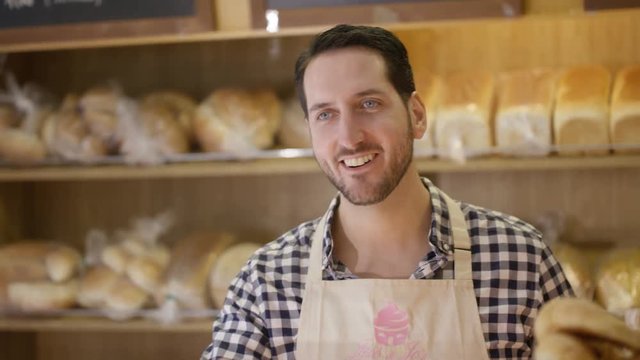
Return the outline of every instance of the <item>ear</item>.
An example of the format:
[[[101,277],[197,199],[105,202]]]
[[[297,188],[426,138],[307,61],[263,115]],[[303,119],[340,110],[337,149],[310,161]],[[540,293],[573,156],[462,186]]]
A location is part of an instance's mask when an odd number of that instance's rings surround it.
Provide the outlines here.
[[[408,101],[408,110],[411,122],[413,134],[414,139],[421,139],[426,131],[427,127],[426,109],[420,97],[415,90],[411,95]]]

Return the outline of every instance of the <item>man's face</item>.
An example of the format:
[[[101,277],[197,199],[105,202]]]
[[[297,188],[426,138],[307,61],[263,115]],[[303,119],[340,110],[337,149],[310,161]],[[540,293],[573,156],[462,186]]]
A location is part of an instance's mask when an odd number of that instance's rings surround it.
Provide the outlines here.
[[[308,120],[313,149],[317,162],[333,184],[349,202],[359,205],[375,204],[385,199],[396,187],[404,175],[412,159],[413,139],[421,137],[424,132],[425,118],[417,113],[415,107],[423,105],[415,93],[411,97],[408,108],[387,78],[384,58],[369,49],[354,47],[325,52],[311,60],[304,75],[304,89],[307,100]]]

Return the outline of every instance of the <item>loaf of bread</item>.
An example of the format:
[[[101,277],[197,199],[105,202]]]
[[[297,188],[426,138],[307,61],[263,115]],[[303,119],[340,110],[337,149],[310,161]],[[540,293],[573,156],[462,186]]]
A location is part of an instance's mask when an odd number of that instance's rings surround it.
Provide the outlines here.
[[[233,243],[234,239],[230,234],[220,233],[222,234],[195,234],[185,237],[175,244],[172,252],[170,265],[166,273],[162,288],[156,295],[156,302],[162,305],[167,298],[176,299],[181,308],[190,309],[203,309],[211,307],[211,301],[207,290],[208,280],[213,264],[222,252]]]
[[[491,73],[483,71],[465,72],[452,74],[444,77],[442,93],[436,116],[435,137],[441,155],[457,158],[462,151],[467,150],[473,153],[487,151],[493,145],[493,123],[492,118],[494,95],[494,79]]]
[[[195,140],[193,129],[193,120],[197,106],[196,101],[188,95],[182,92],[165,90],[166,91],[158,91],[147,94],[142,100],[142,105],[149,105],[153,107],[163,107],[171,113],[172,117],[182,128],[190,143],[194,142]]]
[[[626,66],[617,72],[611,99],[611,138],[613,144],[622,145],[633,145],[640,146],[640,65]]]
[[[165,269],[166,268],[149,257],[142,256],[134,258],[130,261],[127,264],[125,273],[134,285],[152,294],[159,290]]]
[[[501,148],[501,152],[505,154],[528,155],[546,155],[551,151],[552,141],[552,116],[556,76],[554,72],[548,69],[535,69],[533,70],[523,70],[503,73],[500,79],[499,93],[498,97],[499,103],[496,118],[495,129],[496,145]]]
[[[4,274],[7,280],[19,282],[41,281],[48,280],[61,282],[69,280],[77,274],[81,264],[81,257],[78,251],[71,247],[53,242],[43,241],[24,241],[0,246],[0,273]]]
[[[78,283],[76,279],[61,283],[55,283],[47,281],[35,282],[11,282],[8,286],[8,297],[11,308],[27,312],[47,311],[70,308],[76,305],[76,299],[78,291]]]
[[[275,136],[280,125],[282,114],[280,101],[274,92],[269,90],[249,91],[233,89],[221,89],[215,91],[204,100],[197,109],[194,124],[194,130],[198,141],[203,151],[209,152],[216,151],[232,152],[239,153],[269,148],[273,145]]]
[[[284,103],[283,117],[281,125],[278,131],[278,138],[281,146],[285,148],[311,148],[311,141],[308,126],[308,122],[306,121],[304,112],[301,107],[297,97],[291,97]]]
[[[219,255],[212,267],[209,278],[209,289],[212,301],[214,307],[219,309],[223,306],[229,285],[241,269],[247,262],[252,254],[262,246],[256,243],[240,243],[231,246]]]
[[[558,151],[562,154],[602,154],[608,152],[609,137],[609,101],[611,77],[610,71],[602,66],[592,65],[594,66],[579,66],[566,69],[560,77],[557,88],[554,116],[554,132],[555,142],[559,147]]]
[[[17,164],[32,164],[44,160],[47,154],[45,146],[38,136],[34,133],[29,132],[16,128],[0,130],[0,158],[9,162]]]
[[[640,331],[633,330],[626,325],[623,320],[609,313],[604,309],[589,300],[565,297],[560,297],[552,300],[543,305],[534,325],[534,333],[536,340],[539,344],[534,357],[539,360],[538,353],[557,352],[557,357],[542,357],[547,359],[566,358],[569,349],[575,349],[573,354],[582,354],[588,358],[587,353],[598,354],[605,344],[623,347],[636,355],[640,355]],[[553,340],[566,334],[579,342],[564,339],[557,343]],[[592,357],[598,359],[601,357]]]
[[[596,299],[601,304],[609,311],[618,313],[622,313],[626,310],[632,308],[640,308],[640,248],[633,248],[629,249],[620,249],[614,250],[602,261],[596,274]]]
[[[79,100],[76,95],[70,94],[65,99],[58,112],[52,112],[44,121],[41,131],[41,137],[47,148],[50,153],[60,156],[65,159],[78,160],[90,160],[107,154],[107,144],[99,137],[91,133],[88,124],[83,118],[78,105]]]
[[[435,126],[438,103],[441,92],[442,85],[440,77],[432,73],[422,71],[420,72],[416,71],[414,80],[416,89],[422,100],[426,108],[427,114],[427,130],[422,138],[414,141],[414,149],[417,150],[431,151],[435,146]]]

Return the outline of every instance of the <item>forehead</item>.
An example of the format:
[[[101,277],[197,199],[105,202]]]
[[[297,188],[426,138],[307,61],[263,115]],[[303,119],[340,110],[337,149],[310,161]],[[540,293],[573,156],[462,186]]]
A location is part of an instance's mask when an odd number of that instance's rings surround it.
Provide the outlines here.
[[[369,49],[358,47],[332,50],[318,55],[311,60],[307,67],[304,77],[304,89],[309,104],[314,101],[327,101],[337,96],[347,96],[375,88],[381,90],[394,92],[393,87],[387,77],[386,65],[383,56]]]

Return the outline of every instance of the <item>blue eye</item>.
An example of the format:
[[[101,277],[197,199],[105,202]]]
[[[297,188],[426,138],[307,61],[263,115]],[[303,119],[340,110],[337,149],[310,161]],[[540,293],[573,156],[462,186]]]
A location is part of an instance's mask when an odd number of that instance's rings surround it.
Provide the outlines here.
[[[372,109],[376,108],[379,104],[379,102],[374,100],[368,99],[369,100],[364,100],[362,103],[363,108],[368,109]]]
[[[318,119],[316,120],[328,120],[331,116],[332,115],[328,112],[322,112],[318,114],[316,118]]]

